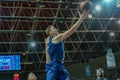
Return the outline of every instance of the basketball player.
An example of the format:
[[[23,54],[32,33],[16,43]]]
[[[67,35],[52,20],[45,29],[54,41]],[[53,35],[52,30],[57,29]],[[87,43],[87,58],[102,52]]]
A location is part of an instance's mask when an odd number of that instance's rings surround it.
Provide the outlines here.
[[[37,80],[37,78],[35,74],[31,72],[31,73],[28,74],[28,80]]]
[[[48,26],[47,30],[46,28],[46,32],[48,36],[45,41],[46,45],[46,71],[47,75],[46,76],[46,80],[70,80],[69,78],[69,74],[66,69],[63,63],[64,61],[65,55],[64,51],[64,47],[63,40],[67,39],[69,37],[74,33],[76,32],[84,18],[85,18],[88,12],[89,11],[83,11],[83,13],[81,14],[79,13],[80,18],[78,20],[72,27],[63,33],[59,33],[58,29],[52,25],[50,26]]]

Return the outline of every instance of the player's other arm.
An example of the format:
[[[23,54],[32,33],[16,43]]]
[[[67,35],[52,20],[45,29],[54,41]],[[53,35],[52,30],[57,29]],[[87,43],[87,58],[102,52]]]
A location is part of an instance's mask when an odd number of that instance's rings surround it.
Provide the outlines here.
[[[45,39],[45,50],[46,62],[47,64],[50,60],[50,59],[47,49],[48,46],[47,45],[48,39]]]

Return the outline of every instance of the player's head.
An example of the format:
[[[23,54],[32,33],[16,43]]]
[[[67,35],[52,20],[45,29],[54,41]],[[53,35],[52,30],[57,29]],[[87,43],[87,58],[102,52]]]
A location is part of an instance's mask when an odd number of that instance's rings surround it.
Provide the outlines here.
[[[35,74],[31,72],[31,73],[28,74],[28,80],[37,80],[37,78]]]
[[[59,32],[59,30],[55,27],[52,25],[48,26],[48,28],[46,30],[46,34],[50,36],[53,35],[54,36],[58,34]]]
[[[103,77],[104,75],[104,70],[101,68],[100,68],[96,70],[96,75],[99,77]]]

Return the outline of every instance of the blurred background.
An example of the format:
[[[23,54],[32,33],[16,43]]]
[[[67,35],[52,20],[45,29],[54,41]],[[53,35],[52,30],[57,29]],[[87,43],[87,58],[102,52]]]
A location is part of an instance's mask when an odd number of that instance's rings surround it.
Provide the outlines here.
[[[16,74],[19,78],[19,80],[26,80],[27,78],[28,73],[31,72],[35,73],[38,78],[38,80],[45,80],[45,46],[44,41],[46,37],[45,30],[49,25],[53,25],[61,30],[60,32],[63,32],[68,29],[76,22],[79,17],[77,12],[80,11],[80,5],[83,0],[0,0],[0,57],[0,80],[13,80]],[[87,17],[85,18],[77,32],[71,36],[71,37],[64,41],[65,45],[65,51],[66,55],[65,64],[71,76],[71,79],[76,80],[83,80],[88,79],[95,80],[96,76],[96,69],[99,68],[103,68],[105,72],[105,76],[110,79],[113,80],[115,77],[120,71],[120,36],[120,0],[89,0],[93,3],[93,7],[91,11]]]

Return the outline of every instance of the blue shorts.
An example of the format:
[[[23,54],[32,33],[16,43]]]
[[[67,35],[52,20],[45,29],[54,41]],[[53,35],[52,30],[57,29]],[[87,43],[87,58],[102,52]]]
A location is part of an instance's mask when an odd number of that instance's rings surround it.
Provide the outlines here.
[[[69,74],[66,69],[63,63],[54,62],[50,62],[46,64],[46,71],[47,75],[46,76],[46,80],[70,80]]]

